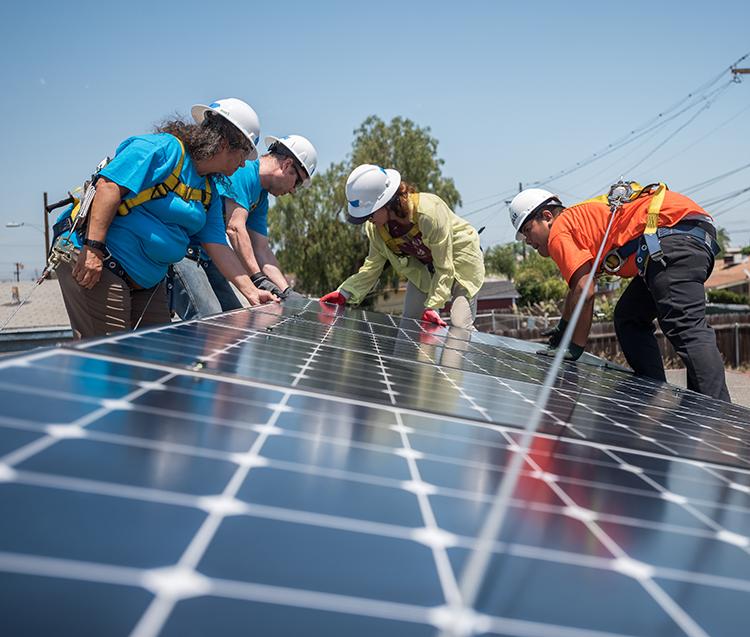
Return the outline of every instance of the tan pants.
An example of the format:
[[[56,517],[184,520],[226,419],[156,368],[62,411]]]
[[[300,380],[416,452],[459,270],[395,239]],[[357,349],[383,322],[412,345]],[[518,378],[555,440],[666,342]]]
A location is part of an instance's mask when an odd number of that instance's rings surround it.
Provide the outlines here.
[[[452,305],[450,313],[451,326],[469,330],[474,329],[473,325],[477,309],[477,300],[476,296],[470,299],[467,290],[455,281],[452,290]],[[420,320],[425,308],[424,304],[427,299],[427,294],[423,292],[409,281],[407,288],[402,316]]]
[[[170,323],[170,317],[166,285],[163,281],[153,288],[135,290],[130,288],[125,281],[109,270],[104,269],[99,282],[91,290],[81,287],[72,276],[72,265],[63,261],[57,269],[57,273],[66,309],[76,338],[102,336],[116,332],[132,329],[140,322],[139,327]]]

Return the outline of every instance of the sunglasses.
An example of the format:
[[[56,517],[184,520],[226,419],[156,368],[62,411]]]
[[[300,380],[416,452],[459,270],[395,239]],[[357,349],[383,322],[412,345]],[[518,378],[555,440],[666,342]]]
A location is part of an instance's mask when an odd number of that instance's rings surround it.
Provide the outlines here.
[[[295,172],[296,177],[295,184],[295,189],[299,188],[305,181],[307,177],[305,173],[300,168],[294,158],[292,158],[292,165]]]

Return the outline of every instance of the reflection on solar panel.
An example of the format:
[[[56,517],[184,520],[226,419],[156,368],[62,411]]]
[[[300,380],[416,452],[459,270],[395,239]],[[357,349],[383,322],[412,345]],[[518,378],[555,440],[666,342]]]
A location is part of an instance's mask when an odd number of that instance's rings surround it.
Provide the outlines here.
[[[0,635],[175,635],[338,635],[667,636],[745,635],[750,617],[750,412],[673,387],[632,377],[589,356],[587,363],[566,363],[533,441],[475,608],[463,609],[457,584],[504,470],[517,447],[549,362],[533,354],[539,346],[492,335],[423,331],[418,323],[367,312],[322,310],[316,301],[256,308],[0,361]]]

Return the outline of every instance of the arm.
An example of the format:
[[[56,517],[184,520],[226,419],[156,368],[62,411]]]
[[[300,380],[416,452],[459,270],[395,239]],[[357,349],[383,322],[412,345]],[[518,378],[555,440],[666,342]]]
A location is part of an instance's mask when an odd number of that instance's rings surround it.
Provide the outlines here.
[[[446,218],[434,218],[424,215],[420,216],[420,226],[422,230],[425,244],[430,249],[433,259],[434,272],[429,293],[425,302],[425,308],[437,310],[442,309],[450,298],[455,275],[455,268],[453,260],[453,242],[452,231],[447,215],[439,215]]]
[[[240,262],[248,274],[253,274],[262,271],[257,261],[251,240],[246,227],[246,223],[248,218],[249,211],[232,199],[226,197],[225,202],[225,212],[227,220],[226,232],[231,245],[238,257]]]
[[[595,291],[593,283],[587,290],[586,285],[587,278],[591,270],[591,261],[577,268],[569,282],[569,291],[566,297],[563,309],[563,317],[569,321],[576,304],[583,295],[585,299],[581,313],[573,332],[572,342],[581,347],[585,347],[592,324]]]
[[[258,305],[275,299],[270,292],[257,289],[250,279],[244,267],[231,248],[224,244],[206,242],[201,244],[221,273],[234,284],[243,296],[253,305]]]
[[[346,296],[353,305],[358,305],[372,288],[375,284],[381,273],[387,260],[386,256],[381,253],[374,245],[372,237],[370,239],[370,246],[368,255],[358,272],[348,278],[339,286],[339,290]]]
[[[253,251],[257,258],[260,269],[269,279],[283,291],[290,285],[281,271],[277,260],[272,250],[267,236],[251,230],[249,233]]]
[[[96,191],[88,217],[87,238],[104,243],[106,242],[106,235],[123,197],[129,191],[101,175],[97,182]],[[105,255],[99,250],[84,245],[82,248],[72,272],[75,279],[84,288],[91,289],[99,282]]]

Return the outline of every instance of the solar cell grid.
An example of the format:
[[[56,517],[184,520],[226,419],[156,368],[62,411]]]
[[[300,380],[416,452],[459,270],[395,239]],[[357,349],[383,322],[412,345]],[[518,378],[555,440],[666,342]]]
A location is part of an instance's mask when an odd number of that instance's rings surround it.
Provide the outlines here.
[[[389,317],[348,311],[345,330],[374,334],[370,351],[347,350],[335,315],[293,337],[241,325],[254,311],[233,314],[0,361],[0,452],[0,534],[0,626],[6,634],[146,635],[263,634],[383,635],[587,635],[735,635],[746,621],[750,589],[750,473],[745,460],[747,412],[603,368],[570,364],[528,453],[474,613],[461,608],[457,582],[500,480],[514,454],[547,363],[506,340],[495,347],[481,335],[482,354],[436,344],[429,356],[457,350],[464,360],[451,367],[395,357],[384,348],[394,337],[375,334],[376,326],[388,327]],[[472,363],[493,356],[496,366],[471,372]],[[413,348],[422,331],[408,330]],[[636,391],[644,400],[627,402]],[[230,318],[235,329],[220,328]]]

